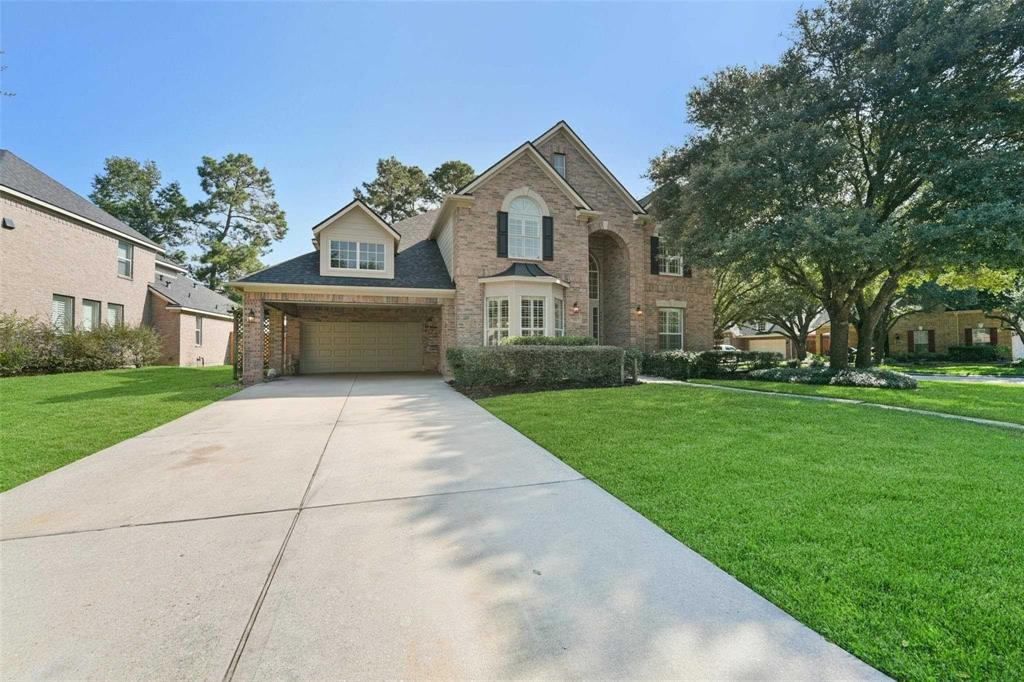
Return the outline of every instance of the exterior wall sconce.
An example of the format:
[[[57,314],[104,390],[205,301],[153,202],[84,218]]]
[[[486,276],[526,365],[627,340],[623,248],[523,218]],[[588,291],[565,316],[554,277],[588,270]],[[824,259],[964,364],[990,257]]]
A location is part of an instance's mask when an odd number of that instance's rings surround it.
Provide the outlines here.
[[[635,313],[638,317],[642,317],[644,313],[643,312],[642,308],[638,305],[635,310]]]
[[[247,319],[248,322],[253,323],[256,321],[256,313],[254,309],[250,308],[248,312]]]
[[[578,302],[578,301],[573,303],[571,310],[572,314],[576,315],[580,313],[580,308]]]

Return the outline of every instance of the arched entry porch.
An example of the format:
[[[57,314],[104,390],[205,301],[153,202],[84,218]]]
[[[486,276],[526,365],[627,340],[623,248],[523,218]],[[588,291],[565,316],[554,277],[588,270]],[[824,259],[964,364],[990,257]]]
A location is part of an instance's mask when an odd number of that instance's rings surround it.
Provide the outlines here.
[[[589,299],[588,313],[590,333],[604,345],[630,346],[629,269],[628,249],[620,236],[610,231],[601,230],[590,233],[588,241]]]

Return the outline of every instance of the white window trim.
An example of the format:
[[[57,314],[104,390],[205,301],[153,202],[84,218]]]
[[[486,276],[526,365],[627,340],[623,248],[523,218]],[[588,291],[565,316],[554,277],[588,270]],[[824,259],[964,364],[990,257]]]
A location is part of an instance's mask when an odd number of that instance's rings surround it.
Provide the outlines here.
[[[545,212],[541,205],[531,197],[523,194],[516,197],[509,203],[507,245],[508,259],[521,260],[540,261],[543,257],[543,227]],[[519,199],[525,199],[533,204],[537,209],[537,214],[518,213],[510,208]],[[515,251],[514,242],[515,238],[521,241],[522,247],[521,251]],[[521,227],[521,232],[515,230]]]
[[[554,336],[559,337],[565,336],[565,308],[564,299],[556,297],[553,300],[553,330]]]
[[[683,308],[658,308],[658,350],[680,350],[685,348],[685,313]],[[679,317],[679,330],[678,334],[675,333],[663,332],[661,325],[661,316],[663,312],[676,313]],[[678,337],[679,341],[679,348],[666,348],[662,341],[662,337]]]
[[[507,296],[492,296],[485,298],[484,306],[484,345],[499,345],[501,339],[506,338],[511,335],[511,297]],[[493,327],[489,326],[490,321],[489,310],[492,300],[498,305],[498,327]],[[501,325],[501,303],[503,300],[506,304],[504,326]],[[494,344],[489,343],[491,332],[495,332],[496,336],[496,340]]]
[[[660,275],[683,277],[685,270],[685,264],[682,256],[662,253],[658,253],[658,267]]]
[[[118,240],[117,249],[117,260],[118,264],[117,275],[122,278],[127,279],[133,279],[134,273],[134,245],[124,240]],[[127,263],[128,274],[122,274],[120,271],[120,265],[122,262]],[[122,258],[120,254],[121,244],[127,247],[127,257]]]
[[[204,332],[203,327],[203,318],[199,315],[195,315],[195,320],[194,339],[196,347],[201,347],[203,344],[203,336]]]
[[[75,321],[75,301],[74,297],[58,294],[53,294],[51,298],[51,325],[58,329],[61,332],[66,333],[74,329]],[[69,304],[67,310],[70,310],[70,320],[67,320],[65,314],[65,324],[58,327],[55,320],[54,321],[52,311],[53,299],[58,298],[62,299]]]
[[[117,326],[123,326],[124,322],[124,305],[122,304],[112,303],[108,302],[107,307],[107,324],[112,327]],[[120,311],[119,320],[112,322],[111,319],[111,313],[115,311]]]
[[[524,296],[519,296],[519,335],[524,336],[543,336],[548,335],[548,307],[547,302],[550,297],[544,296]],[[531,303],[530,308],[530,326],[524,328],[523,321],[523,303],[528,301]],[[538,301],[541,302],[541,316],[542,318],[540,327],[533,326],[535,307],[533,304]],[[530,333],[526,333],[528,329]]]
[[[96,329],[102,325],[102,302],[98,300],[82,298],[82,329],[89,331]],[[95,315],[89,315],[87,311],[91,308],[95,308]]]
[[[328,266],[331,271],[340,272],[352,272],[375,273],[381,274],[385,273],[387,269],[388,259],[387,244],[380,242],[363,241],[348,239],[330,239],[328,242],[328,252],[327,256]],[[356,247],[355,256],[356,268],[334,266],[333,261],[333,243],[353,243]],[[366,268],[362,267],[363,246],[380,246],[383,250],[380,268]]]
[[[929,346],[929,330],[911,330],[911,336],[913,352],[916,354],[920,352],[928,352]],[[924,347],[923,351],[918,351],[918,334],[922,335],[924,340],[921,345]]]
[[[972,328],[972,335],[971,337],[972,345],[992,345],[992,340],[990,328],[986,326],[984,327],[976,327]],[[988,337],[987,340],[983,341],[978,340],[978,336],[983,333]]]

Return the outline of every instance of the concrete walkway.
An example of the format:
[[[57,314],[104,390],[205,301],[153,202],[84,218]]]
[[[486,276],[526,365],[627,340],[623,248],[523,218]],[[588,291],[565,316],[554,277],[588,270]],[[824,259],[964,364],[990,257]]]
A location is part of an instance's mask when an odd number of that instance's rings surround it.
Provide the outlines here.
[[[0,544],[0,664],[4,679],[414,679],[445,678],[878,679],[880,674],[814,633],[672,538],[541,448],[432,376],[296,377],[254,387],[0,495],[3,540]]]

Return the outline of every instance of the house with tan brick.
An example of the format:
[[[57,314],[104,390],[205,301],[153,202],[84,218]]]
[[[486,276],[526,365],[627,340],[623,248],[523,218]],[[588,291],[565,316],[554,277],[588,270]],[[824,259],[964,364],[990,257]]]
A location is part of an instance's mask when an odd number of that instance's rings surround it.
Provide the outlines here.
[[[1020,343],[1012,329],[1000,320],[989,317],[981,310],[962,310],[940,309],[909,314],[897,320],[889,332],[888,339],[890,355],[894,356],[928,354],[932,353],[947,354],[952,346],[984,346],[1003,347],[1007,357],[1019,358],[1020,353],[1015,350]]]
[[[391,225],[360,200],[350,202],[311,228],[315,250],[232,282],[243,294],[244,381],[259,381],[267,368],[283,374],[362,371],[444,371],[447,347],[492,345],[514,335],[591,336],[605,344],[644,349],[708,349],[713,345],[712,316],[713,281],[709,273],[689,267],[680,256],[666,253],[659,247],[658,226],[639,203],[564,120],[537,137],[521,144],[443,201],[440,207]]]
[[[233,324],[233,301],[187,277],[186,269],[166,257],[164,248],[9,151],[0,149],[0,311],[49,321],[60,330],[96,328],[100,325],[151,325],[160,334],[163,346],[160,363],[175,365],[216,365],[228,362]]]

